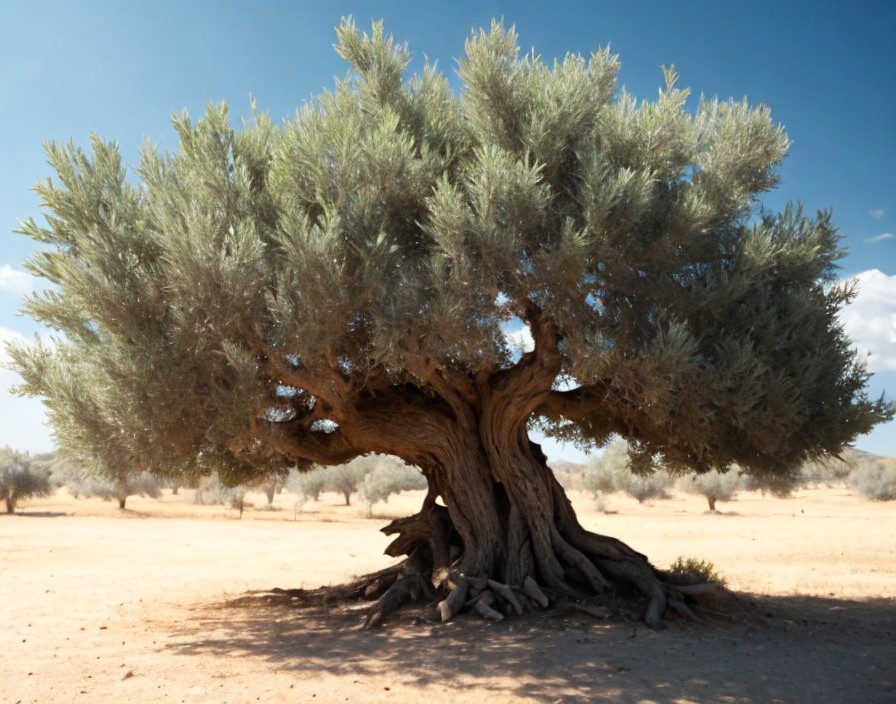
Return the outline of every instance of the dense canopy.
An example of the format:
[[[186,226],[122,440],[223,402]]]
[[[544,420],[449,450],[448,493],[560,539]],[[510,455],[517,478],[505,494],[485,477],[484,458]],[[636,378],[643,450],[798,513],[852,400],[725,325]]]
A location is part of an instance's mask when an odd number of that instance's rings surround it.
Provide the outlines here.
[[[54,285],[28,300],[26,312],[61,332],[58,339],[12,350],[25,392],[44,397],[62,450],[116,466],[189,474],[216,470],[236,482],[291,464],[338,463],[369,452],[391,453],[423,468],[431,488],[422,512],[401,527],[392,551],[426,574],[447,570],[452,579],[433,578],[434,587],[457,589],[459,574],[520,587],[527,579],[559,593],[625,579],[643,587],[652,568],[626,545],[583,531],[529,433],[534,428],[593,448],[617,434],[631,442],[635,469],[647,470],[653,458],[685,471],[738,466],[755,475],[786,473],[806,459],[838,451],[893,411],[865,395],[866,375],[836,317],[853,292],[835,281],[839,236],[827,213],[807,217],[796,204],[777,214],[762,211],[757,197],[774,186],[789,141],[767,108],[714,99],[692,100],[670,67],[656,101],[639,102],[616,84],[618,61],[607,49],[547,64],[534,54],[520,55],[515,32],[498,24],[470,36],[458,68],[460,90],[432,66],[408,77],[411,54],[375,24],[368,35],[346,20],[338,29],[338,52],[351,64],[348,76],[279,126],[263,115],[234,130],[225,105],[214,106],[195,124],[185,113],[173,119],[181,145],[171,154],[147,144],[133,173],[122,164],[116,145],[93,138],[90,154],[72,144],[47,146],[55,178],[38,185],[46,220],[25,222],[21,232],[46,245],[28,267]]]

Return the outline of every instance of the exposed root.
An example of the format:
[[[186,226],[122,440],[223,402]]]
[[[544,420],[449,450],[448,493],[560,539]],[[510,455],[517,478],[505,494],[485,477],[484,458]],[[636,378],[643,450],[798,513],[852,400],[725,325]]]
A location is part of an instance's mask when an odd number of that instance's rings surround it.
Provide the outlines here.
[[[503,584],[491,579],[486,581],[491,591],[506,601],[517,615],[522,615],[523,611],[522,605],[512,589],[507,585]]]
[[[446,598],[439,602],[438,607],[439,612],[442,622],[446,622],[452,619],[460,611],[466,600],[469,584],[468,580],[464,577],[459,577],[454,587]]]
[[[490,606],[494,603],[494,592],[484,592],[475,602],[473,607],[480,615],[489,620],[498,622],[504,620],[504,615]]]
[[[482,563],[470,558],[453,527],[448,509],[428,500],[419,514],[394,521],[381,530],[396,537],[385,551],[391,556],[409,555],[403,562],[362,578],[355,594],[365,599],[375,599],[364,625],[374,627],[407,603],[428,602],[435,604],[435,617],[445,623],[466,611],[472,611],[489,620],[499,621],[510,615],[521,615],[530,608],[547,609],[553,603],[593,604],[593,597],[610,592],[635,593],[647,598],[642,620],[650,627],[657,630],[667,627],[667,617],[701,621],[693,606],[696,601],[715,598],[721,588],[688,577],[656,570],[645,557],[617,539],[588,532],[578,526],[550,527],[547,532],[550,555],[532,559],[532,544],[524,534],[520,516],[511,512],[510,536],[522,531],[520,538],[508,541],[507,549],[515,552],[515,569],[507,569],[508,556],[500,557],[500,568],[494,568],[491,574],[466,574],[462,566]],[[605,616],[606,608],[599,604],[577,609]]]
[[[550,603],[548,598],[535,581],[531,577],[527,576],[524,580],[522,586],[522,592],[543,609],[546,609]]]
[[[364,626],[368,628],[375,626],[382,622],[384,618],[408,602],[433,599],[434,595],[432,589],[424,578],[418,574],[411,573],[398,578],[382,595],[371,608],[365,621]]]

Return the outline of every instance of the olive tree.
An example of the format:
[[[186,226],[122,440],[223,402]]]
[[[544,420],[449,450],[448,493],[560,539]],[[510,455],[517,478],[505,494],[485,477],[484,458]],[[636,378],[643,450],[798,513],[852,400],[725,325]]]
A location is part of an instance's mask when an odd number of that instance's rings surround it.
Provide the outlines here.
[[[20,501],[35,497],[41,497],[50,495],[51,489],[47,471],[28,453],[14,450],[4,445],[0,450],[0,500],[4,501],[7,513],[14,513],[17,505]]]
[[[737,467],[722,472],[715,470],[683,477],[679,482],[679,486],[686,491],[705,497],[707,501],[710,512],[716,512],[716,503],[720,501],[725,502],[732,500],[741,486],[741,478]]]
[[[617,85],[618,60],[608,49],[547,64],[534,54],[520,54],[515,32],[498,24],[471,35],[458,65],[459,90],[431,64],[409,76],[410,51],[375,24],[368,35],[347,20],[339,26],[337,48],[351,72],[281,126],[260,113],[237,130],[223,105],[209,107],[203,119],[173,118],[180,148],[166,153],[147,144],[131,178],[115,145],[94,137],[88,152],[71,143],[47,146],[54,177],[36,186],[46,216],[26,221],[20,230],[43,246],[27,267],[54,285],[29,298],[25,312],[65,334],[57,346],[20,344],[10,349],[24,392],[44,398],[60,444],[169,476],[213,469],[234,485],[255,478],[272,462],[331,465],[373,452],[391,454],[421,468],[430,487],[419,513],[385,528],[396,537],[387,553],[409,558],[375,583],[387,591],[372,609],[373,623],[411,594],[435,593],[446,620],[469,602],[470,591],[491,590],[501,599],[524,587],[535,602],[627,584],[648,595],[647,623],[658,625],[677,595],[641,553],[618,540],[584,529],[531,433],[533,429],[592,448],[618,433],[637,456],[683,472],[739,464],[747,474],[776,475],[810,458],[832,453],[894,412],[890,405],[866,397],[867,374],[836,318],[854,291],[835,282],[840,238],[829,214],[805,215],[798,205],[766,213],[757,199],[774,186],[789,140],[765,106],[703,98],[692,108],[671,67],[656,100],[640,102]],[[509,329],[526,330],[532,344],[510,344]]]

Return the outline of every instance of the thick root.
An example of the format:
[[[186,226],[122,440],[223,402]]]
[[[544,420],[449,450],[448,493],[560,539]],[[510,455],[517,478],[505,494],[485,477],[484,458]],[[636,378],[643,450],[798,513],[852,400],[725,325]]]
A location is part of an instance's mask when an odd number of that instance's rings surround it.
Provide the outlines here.
[[[365,626],[373,627],[407,603],[425,600],[436,604],[436,617],[444,623],[467,611],[474,611],[484,618],[497,622],[509,615],[521,615],[529,608],[547,609],[552,602],[589,603],[590,598],[609,592],[635,592],[647,598],[643,621],[656,630],[666,627],[668,616],[700,621],[692,606],[693,602],[716,591],[717,587],[655,570],[645,557],[618,540],[586,531],[577,525],[552,527],[547,531],[548,541],[537,558],[516,561],[516,569],[508,570],[505,555],[489,574],[465,574],[463,564],[480,564],[480,560],[471,560],[453,527],[447,509],[429,501],[419,514],[391,522],[382,531],[396,536],[385,552],[391,556],[410,555],[404,562],[368,576],[360,584],[358,595],[366,599],[377,599],[369,611]],[[533,554],[530,541],[523,539],[513,542],[515,553]],[[508,574],[515,575],[516,582],[506,580]]]

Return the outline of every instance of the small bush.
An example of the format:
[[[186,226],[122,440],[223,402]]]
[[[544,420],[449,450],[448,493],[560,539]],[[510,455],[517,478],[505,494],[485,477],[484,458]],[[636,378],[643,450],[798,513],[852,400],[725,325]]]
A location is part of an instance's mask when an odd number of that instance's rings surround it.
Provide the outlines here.
[[[723,586],[726,584],[726,580],[718,573],[713,563],[695,558],[690,558],[678,557],[670,566],[667,571],[669,574],[697,581],[706,582],[711,582]]]
[[[86,477],[85,469],[67,458],[58,456],[48,461],[49,477],[52,487],[57,488],[66,488],[77,499],[79,495],[79,487]]]
[[[849,485],[866,498],[876,501],[887,501],[896,500],[896,458],[887,458],[858,466],[850,474],[848,480]]]

